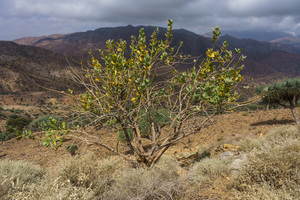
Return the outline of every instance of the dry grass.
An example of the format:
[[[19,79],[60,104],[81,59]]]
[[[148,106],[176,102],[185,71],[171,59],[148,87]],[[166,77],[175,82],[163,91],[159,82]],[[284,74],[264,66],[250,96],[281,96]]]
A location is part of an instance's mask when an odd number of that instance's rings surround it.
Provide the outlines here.
[[[297,199],[300,195],[300,140],[299,142],[300,134],[300,128],[296,126],[291,127],[282,127],[271,131],[261,142],[259,150],[254,151],[249,155],[248,160],[242,168],[235,179],[235,188],[241,193],[234,193],[242,198],[239,199],[260,199],[257,197],[265,192],[266,197],[262,199]]]
[[[233,174],[231,167],[232,159],[222,160],[216,157],[202,159],[193,165],[188,172],[182,169],[174,157],[165,155],[153,168],[137,168],[116,157],[98,160],[95,155],[90,154],[65,160],[45,174],[45,170],[24,162],[0,161],[0,193],[3,199],[23,199],[52,200],[61,199],[84,200],[105,199],[114,200],[139,199],[143,200],[162,199],[228,199],[230,194],[232,199],[297,199],[300,194],[300,167],[300,128],[295,126],[285,126],[269,132],[265,137],[257,139],[245,138],[240,140],[238,145],[246,152],[248,152],[247,160],[243,162],[242,167]],[[208,152],[211,147],[205,145],[197,149],[198,153]],[[231,176],[235,176],[232,181]]]
[[[222,160],[218,158],[208,158],[204,159],[200,162],[196,163],[189,171],[187,175],[187,179],[193,186],[194,187],[202,187],[212,186],[214,182],[218,177],[223,177],[221,176],[226,174],[226,175],[230,174],[231,170],[230,169],[230,165],[233,161],[230,159],[224,159]]]
[[[117,173],[115,178],[115,182],[105,195],[105,199],[147,199],[151,200],[154,199],[178,199],[183,196],[185,191],[184,186],[185,186],[178,173],[179,166],[175,159],[170,156],[164,156],[156,166],[150,169],[138,168],[127,168]]]
[[[38,166],[35,166],[29,163],[21,161],[17,161],[3,160],[4,161],[0,161],[0,195],[1,199],[10,199],[10,196],[15,193],[22,190],[28,190],[28,186],[31,184],[38,182],[43,179],[44,176],[46,172],[44,169]]]
[[[105,159],[100,161],[96,161],[94,155],[88,155],[72,160],[63,162],[58,169],[57,175],[49,176],[39,183],[30,185],[29,190],[16,192],[13,197],[15,199],[21,198],[50,200],[57,199],[110,199],[178,199],[185,194],[184,181],[180,177],[178,172],[179,166],[176,160],[169,156],[164,156],[156,166],[150,169],[140,168],[135,168],[119,159]]]
[[[239,150],[244,152],[248,152],[252,151],[255,148],[259,149],[261,144],[261,139],[253,138],[249,137],[245,137],[245,138],[240,139],[237,144],[239,146]]]

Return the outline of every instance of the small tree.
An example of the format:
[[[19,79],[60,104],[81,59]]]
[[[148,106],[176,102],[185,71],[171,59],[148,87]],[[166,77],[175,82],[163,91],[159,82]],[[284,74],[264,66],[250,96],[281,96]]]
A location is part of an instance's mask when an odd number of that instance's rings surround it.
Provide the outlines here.
[[[243,67],[240,63],[245,57],[238,54],[242,51],[238,49],[233,53],[227,50],[228,43],[224,42],[220,50],[215,50],[215,45],[206,51],[206,57],[202,59],[200,66],[196,66],[196,60],[192,60],[187,56],[180,54],[180,47],[171,47],[172,35],[172,20],[169,20],[167,31],[164,40],[159,40],[157,36],[159,31],[157,27],[148,42],[143,29],[140,30],[138,38],[132,36],[129,51],[125,40],[114,41],[109,39],[106,43],[106,50],[100,50],[101,60],[96,59],[91,52],[92,58],[92,68],[87,69],[85,78],[77,74],[74,78],[86,87],[86,93],[80,96],[80,100],[84,112],[97,116],[94,122],[112,126],[123,135],[126,146],[130,149],[133,154],[132,161],[143,166],[153,166],[171,145],[188,136],[197,132],[220,111],[237,100],[238,95],[234,90],[236,84],[242,80],[242,76],[239,74]],[[100,137],[90,133],[84,132],[84,137],[79,137],[84,141],[101,146],[121,156],[127,157],[118,150],[118,145],[114,148],[102,142]],[[188,71],[180,72],[175,67],[181,64],[192,65]],[[218,27],[213,30],[213,43],[215,44],[220,34]],[[162,128],[169,123],[168,131],[163,132]],[[154,118],[158,116],[165,119],[159,121]]]
[[[260,93],[264,92],[265,93],[263,97],[262,98],[262,102],[268,105],[273,105],[271,104],[277,105],[284,106],[282,107],[291,109],[292,114],[297,124],[300,124],[300,122],[299,118],[296,113],[295,108],[298,104],[298,102],[300,95],[300,81],[299,77],[294,79],[287,79],[281,82],[276,82],[272,84],[265,86],[258,86],[256,89],[256,93]]]

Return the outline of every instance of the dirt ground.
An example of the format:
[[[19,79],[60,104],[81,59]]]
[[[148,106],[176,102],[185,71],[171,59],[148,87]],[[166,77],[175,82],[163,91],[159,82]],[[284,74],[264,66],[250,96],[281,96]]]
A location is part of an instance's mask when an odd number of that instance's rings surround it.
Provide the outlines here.
[[[235,145],[236,140],[246,136],[259,137],[267,133],[270,129],[287,124],[295,124],[290,109],[275,109],[277,110],[263,111],[246,111],[223,114],[214,118],[214,122],[209,126],[205,127],[196,134],[186,138],[170,148],[166,153],[173,155],[185,151],[193,151],[198,146],[205,144],[216,146],[223,144],[230,144]],[[1,142],[0,147],[0,160],[4,159],[19,160],[25,160],[44,167],[50,167],[56,165],[59,160],[71,157],[70,153],[66,151],[66,147],[62,147],[55,151],[54,149],[44,147],[40,141],[35,141],[28,139],[23,139],[19,141],[12,139],[12,140]],[[106,130],[101,132],[102,138],[114,147],[116,142],[116,133],[111,130]],[[111,155],[104,149],[91,146],[87,151],[94,151],[99,158]],[[86,147],[85,145],[79,145],[79,150],[77,151],[83,153]],[[78,141],[70,140],[63,145],[68,145],[76,143]],[[300,108],[297,108],[297,112],[300,113]]]

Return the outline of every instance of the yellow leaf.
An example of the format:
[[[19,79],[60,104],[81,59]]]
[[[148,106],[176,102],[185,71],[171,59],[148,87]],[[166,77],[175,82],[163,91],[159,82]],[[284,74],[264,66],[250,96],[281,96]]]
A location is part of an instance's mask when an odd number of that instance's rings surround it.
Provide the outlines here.
[[[116,69],[114,72],[116,77],[117,71]]]
[[[137,98],[132,98],[131,100],[133,103],[136,99]]]
[[[138,97],[139,93],[136,91],[135,92],[135,93]]]
[[[207,51],[206,53],[208,57],[212,58],[215,57],[215,51]]]

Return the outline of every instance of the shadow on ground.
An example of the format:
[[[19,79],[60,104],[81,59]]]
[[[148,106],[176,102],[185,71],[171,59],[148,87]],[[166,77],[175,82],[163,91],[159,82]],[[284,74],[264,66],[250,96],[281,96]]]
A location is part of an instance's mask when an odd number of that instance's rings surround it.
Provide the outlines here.
[[[283,120],[270,120],[262,121],[250,124],[250,126],[254,126],[269,125],[279,125],[292,124],[296,122],[293,120],[285,119]]]

